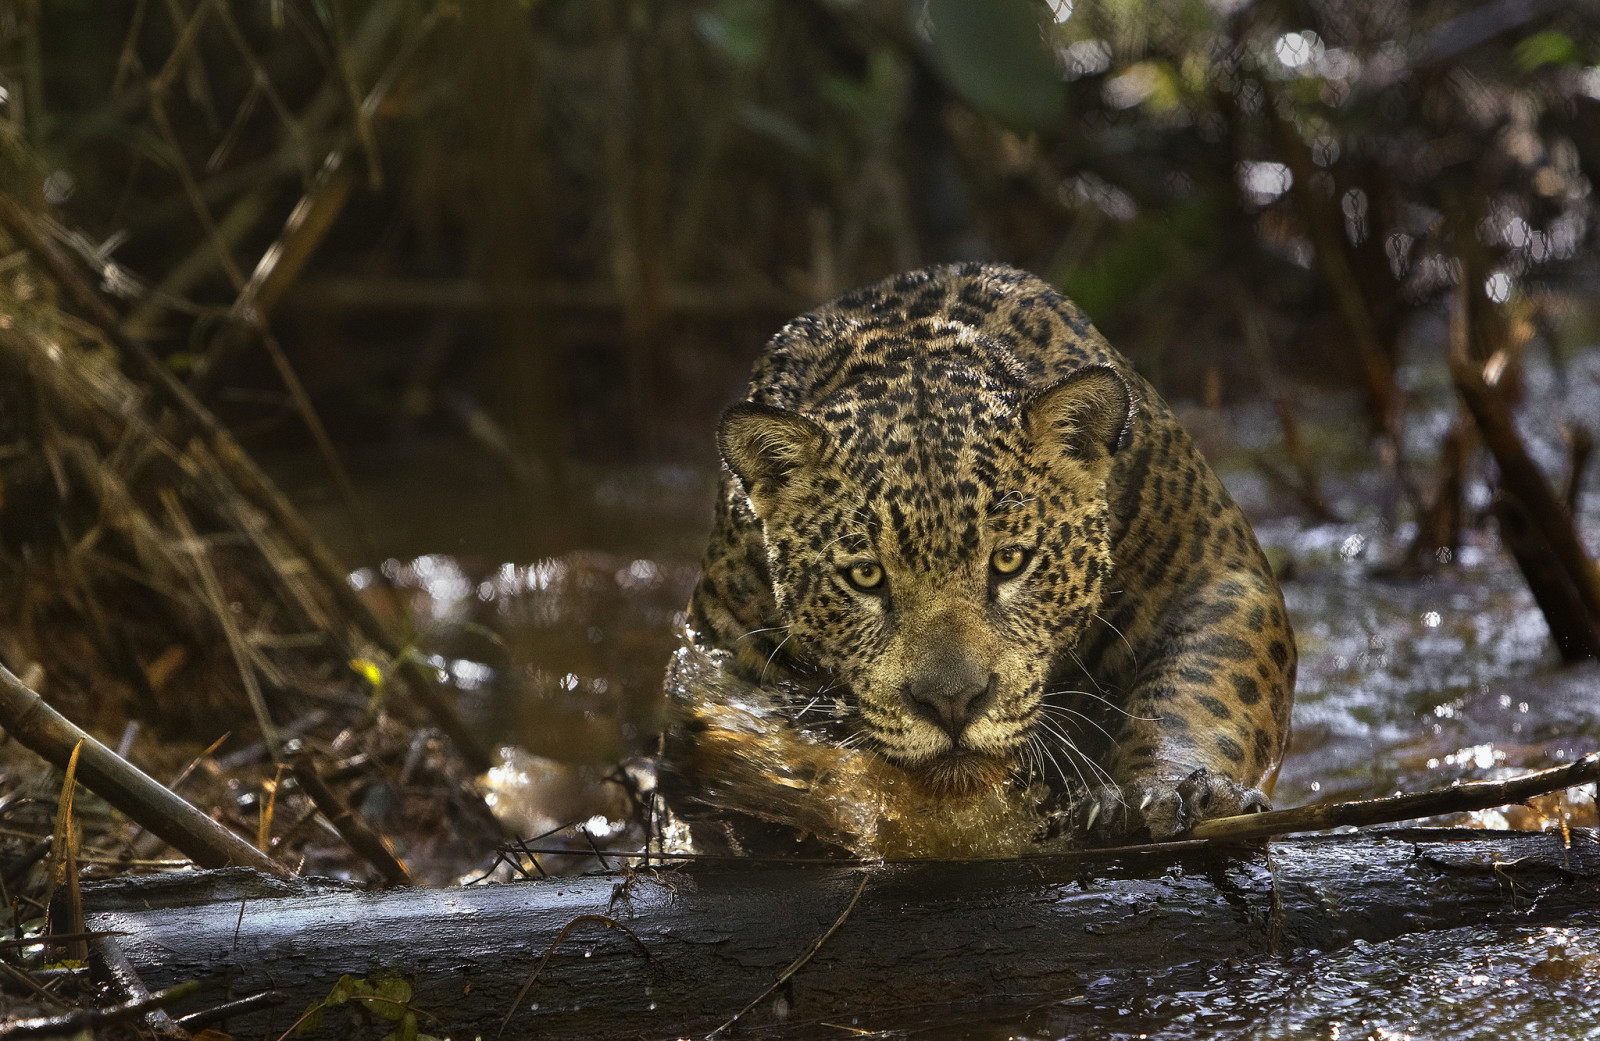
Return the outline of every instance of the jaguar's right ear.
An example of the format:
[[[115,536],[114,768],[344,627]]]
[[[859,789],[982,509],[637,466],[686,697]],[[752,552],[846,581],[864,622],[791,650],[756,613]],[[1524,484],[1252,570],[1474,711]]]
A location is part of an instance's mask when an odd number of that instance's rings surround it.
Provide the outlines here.
[[[758,513],[765,513],[768,504],[790,484],[797,472],[819,459],[828,437],[820,426],[797,413],[775,407],[746,402],[732,406],[724,412],[718,430],[718,442],[723,460],[740,479]]]

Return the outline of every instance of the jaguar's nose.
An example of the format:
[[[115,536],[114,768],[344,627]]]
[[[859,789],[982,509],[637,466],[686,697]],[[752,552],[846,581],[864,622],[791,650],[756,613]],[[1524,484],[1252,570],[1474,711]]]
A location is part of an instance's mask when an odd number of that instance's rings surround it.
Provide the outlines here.
[[[901,691],[902,701],[914,715],[938,726],[950,736],[953,744],[957,744],[968,725],[990,707],[994,701],[999,677],[997,673],[990,673],[986,682],[977,682],[969,670],[958,671],[920,677],[906,684]]]

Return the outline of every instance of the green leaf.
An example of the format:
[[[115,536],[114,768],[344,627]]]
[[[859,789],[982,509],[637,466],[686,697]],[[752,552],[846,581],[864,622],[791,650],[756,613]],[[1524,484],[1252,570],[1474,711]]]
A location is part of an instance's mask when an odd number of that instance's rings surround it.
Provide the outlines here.
[[[1513,50],[1513,57],[1519,69],[1525,73],[1530,73],[1546,65],[1564,65],[1581,63],[1583,59],[1576,45],[1570,37],[1560,31],[1550,30],[1535,34],[1517,42]]]
[[[411,999],[412,989],[408,982],[398,977],[386,977],[377,981],[373,988],[371,1000],[366,1004],[378,1016],[393,1021],[399,1021],[409,1014],[405,1006]]]
[[[409,1003],[413,993],[412,988],[408,981],[398,976],[388,976],[378,980],[374,987],[374,993],[379,996],[401,1004]]]
[[[930,59],[952,90],[973,107],[1019,133],[1042,129],[1058,119],[1063,109],[1064,87],[1053,56],[1045,47],[1037,6],[1030,0],[928,0],[925,10],[930,27],[927,44]]]
[[[346,974],[342,976],[330,991],[323,1003],[325,1007],[332,1007],[345,1003],[356,995],[369,992],[366,981]]]
[[[323,1022],[326,1004],[320,1001],[310,1005],[296,1027],[296,1034],[308,1034],[320,1029]]]

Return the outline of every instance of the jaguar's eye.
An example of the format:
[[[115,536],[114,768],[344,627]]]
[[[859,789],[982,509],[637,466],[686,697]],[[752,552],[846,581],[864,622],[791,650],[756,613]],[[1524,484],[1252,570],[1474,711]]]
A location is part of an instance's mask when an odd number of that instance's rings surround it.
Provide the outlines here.
[[[995,573],[1001,576],[1010,576],[1020,572],[1030,559],[1031,553],[1028,549],[1018,546],[1008,546],[996,550],[991,556],[991,567]]]
[[[885,576],[881,565],[873,561],[863,561],[851,565],[844,569],[844,575],[851,586],[863,592],[874,592],[882,586]]]

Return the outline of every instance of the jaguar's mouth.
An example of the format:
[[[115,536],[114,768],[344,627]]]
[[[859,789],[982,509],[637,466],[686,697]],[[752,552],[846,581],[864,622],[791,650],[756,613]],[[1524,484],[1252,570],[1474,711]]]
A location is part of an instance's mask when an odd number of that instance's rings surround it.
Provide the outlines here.
[[[1006,780],[1010,772],[1010,764],[1000,757],[958,746],[919,762],[910,770],[922,785],[935,795],[955,797],[969,795],[996,787]]]

